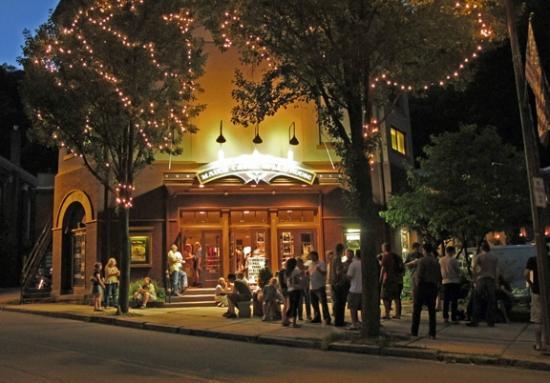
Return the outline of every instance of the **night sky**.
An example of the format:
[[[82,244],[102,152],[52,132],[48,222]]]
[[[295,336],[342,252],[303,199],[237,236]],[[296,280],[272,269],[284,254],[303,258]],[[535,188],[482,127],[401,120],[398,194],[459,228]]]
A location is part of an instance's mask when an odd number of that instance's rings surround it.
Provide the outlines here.
[[[21,48],[24,42],[23,31],[26,28],[32,31],[47,20],[50,13],[57,5],[60,0],[0,0],[0,65],[6,63],[11,65],[18,66],[16,61],[17,57],[22,55]]]

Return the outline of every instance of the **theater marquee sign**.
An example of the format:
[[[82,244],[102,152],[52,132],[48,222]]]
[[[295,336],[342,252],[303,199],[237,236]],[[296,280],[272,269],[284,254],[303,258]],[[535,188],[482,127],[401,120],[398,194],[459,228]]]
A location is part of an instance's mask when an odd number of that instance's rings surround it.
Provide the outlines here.
[[[291,159],[262,154],[254,150],[254,153],[226,159],[221,159],[204,166],[197,173],[198,180],[202,184],[206,184],[215,180],[230,176],[235,176],[241,179],[246,183],[254,182],[257,184],[261,181],[269,183],[276,177],[282,176],[298,180],[311,185],[315,181],[316,173],[304,167],[299,163]]]

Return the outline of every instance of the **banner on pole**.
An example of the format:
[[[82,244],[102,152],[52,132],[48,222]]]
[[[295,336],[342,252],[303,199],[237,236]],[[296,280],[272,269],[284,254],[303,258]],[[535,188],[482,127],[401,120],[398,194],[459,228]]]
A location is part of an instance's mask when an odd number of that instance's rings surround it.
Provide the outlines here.
[[[538,133],[540,141],[546,145],[548,142],[550,130],[550,98],[548,88],[548,84],[541,65],[531,21],[529,23],[527,47],[526,54],[525,73],[526,79],[534,94],[536,107]]]

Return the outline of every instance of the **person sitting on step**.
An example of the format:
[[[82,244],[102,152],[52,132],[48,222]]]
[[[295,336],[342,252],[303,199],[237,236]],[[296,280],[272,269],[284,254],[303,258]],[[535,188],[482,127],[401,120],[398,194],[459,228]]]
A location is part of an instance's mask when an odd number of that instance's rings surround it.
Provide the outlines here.
[[[237,279],[235,274],[228,274],[228,281],[233,284],[232,292],[228,296],[228,308],[227,312],[223,314],[224,317],[229,318],[237,318],[235,307],[238,307],[239,302],[250,302],[252,295],[251,291],[247,283],[240,279]]]

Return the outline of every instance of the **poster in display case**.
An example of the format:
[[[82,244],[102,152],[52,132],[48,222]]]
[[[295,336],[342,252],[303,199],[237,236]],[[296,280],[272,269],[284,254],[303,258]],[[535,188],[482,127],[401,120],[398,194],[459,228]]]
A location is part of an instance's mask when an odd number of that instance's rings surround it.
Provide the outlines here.
[[[288,231],[284,232],[281,232],[280,238],[281,242],[281,254],[283,258],[286,258],[294,256],[294,237],[292,232]]]

